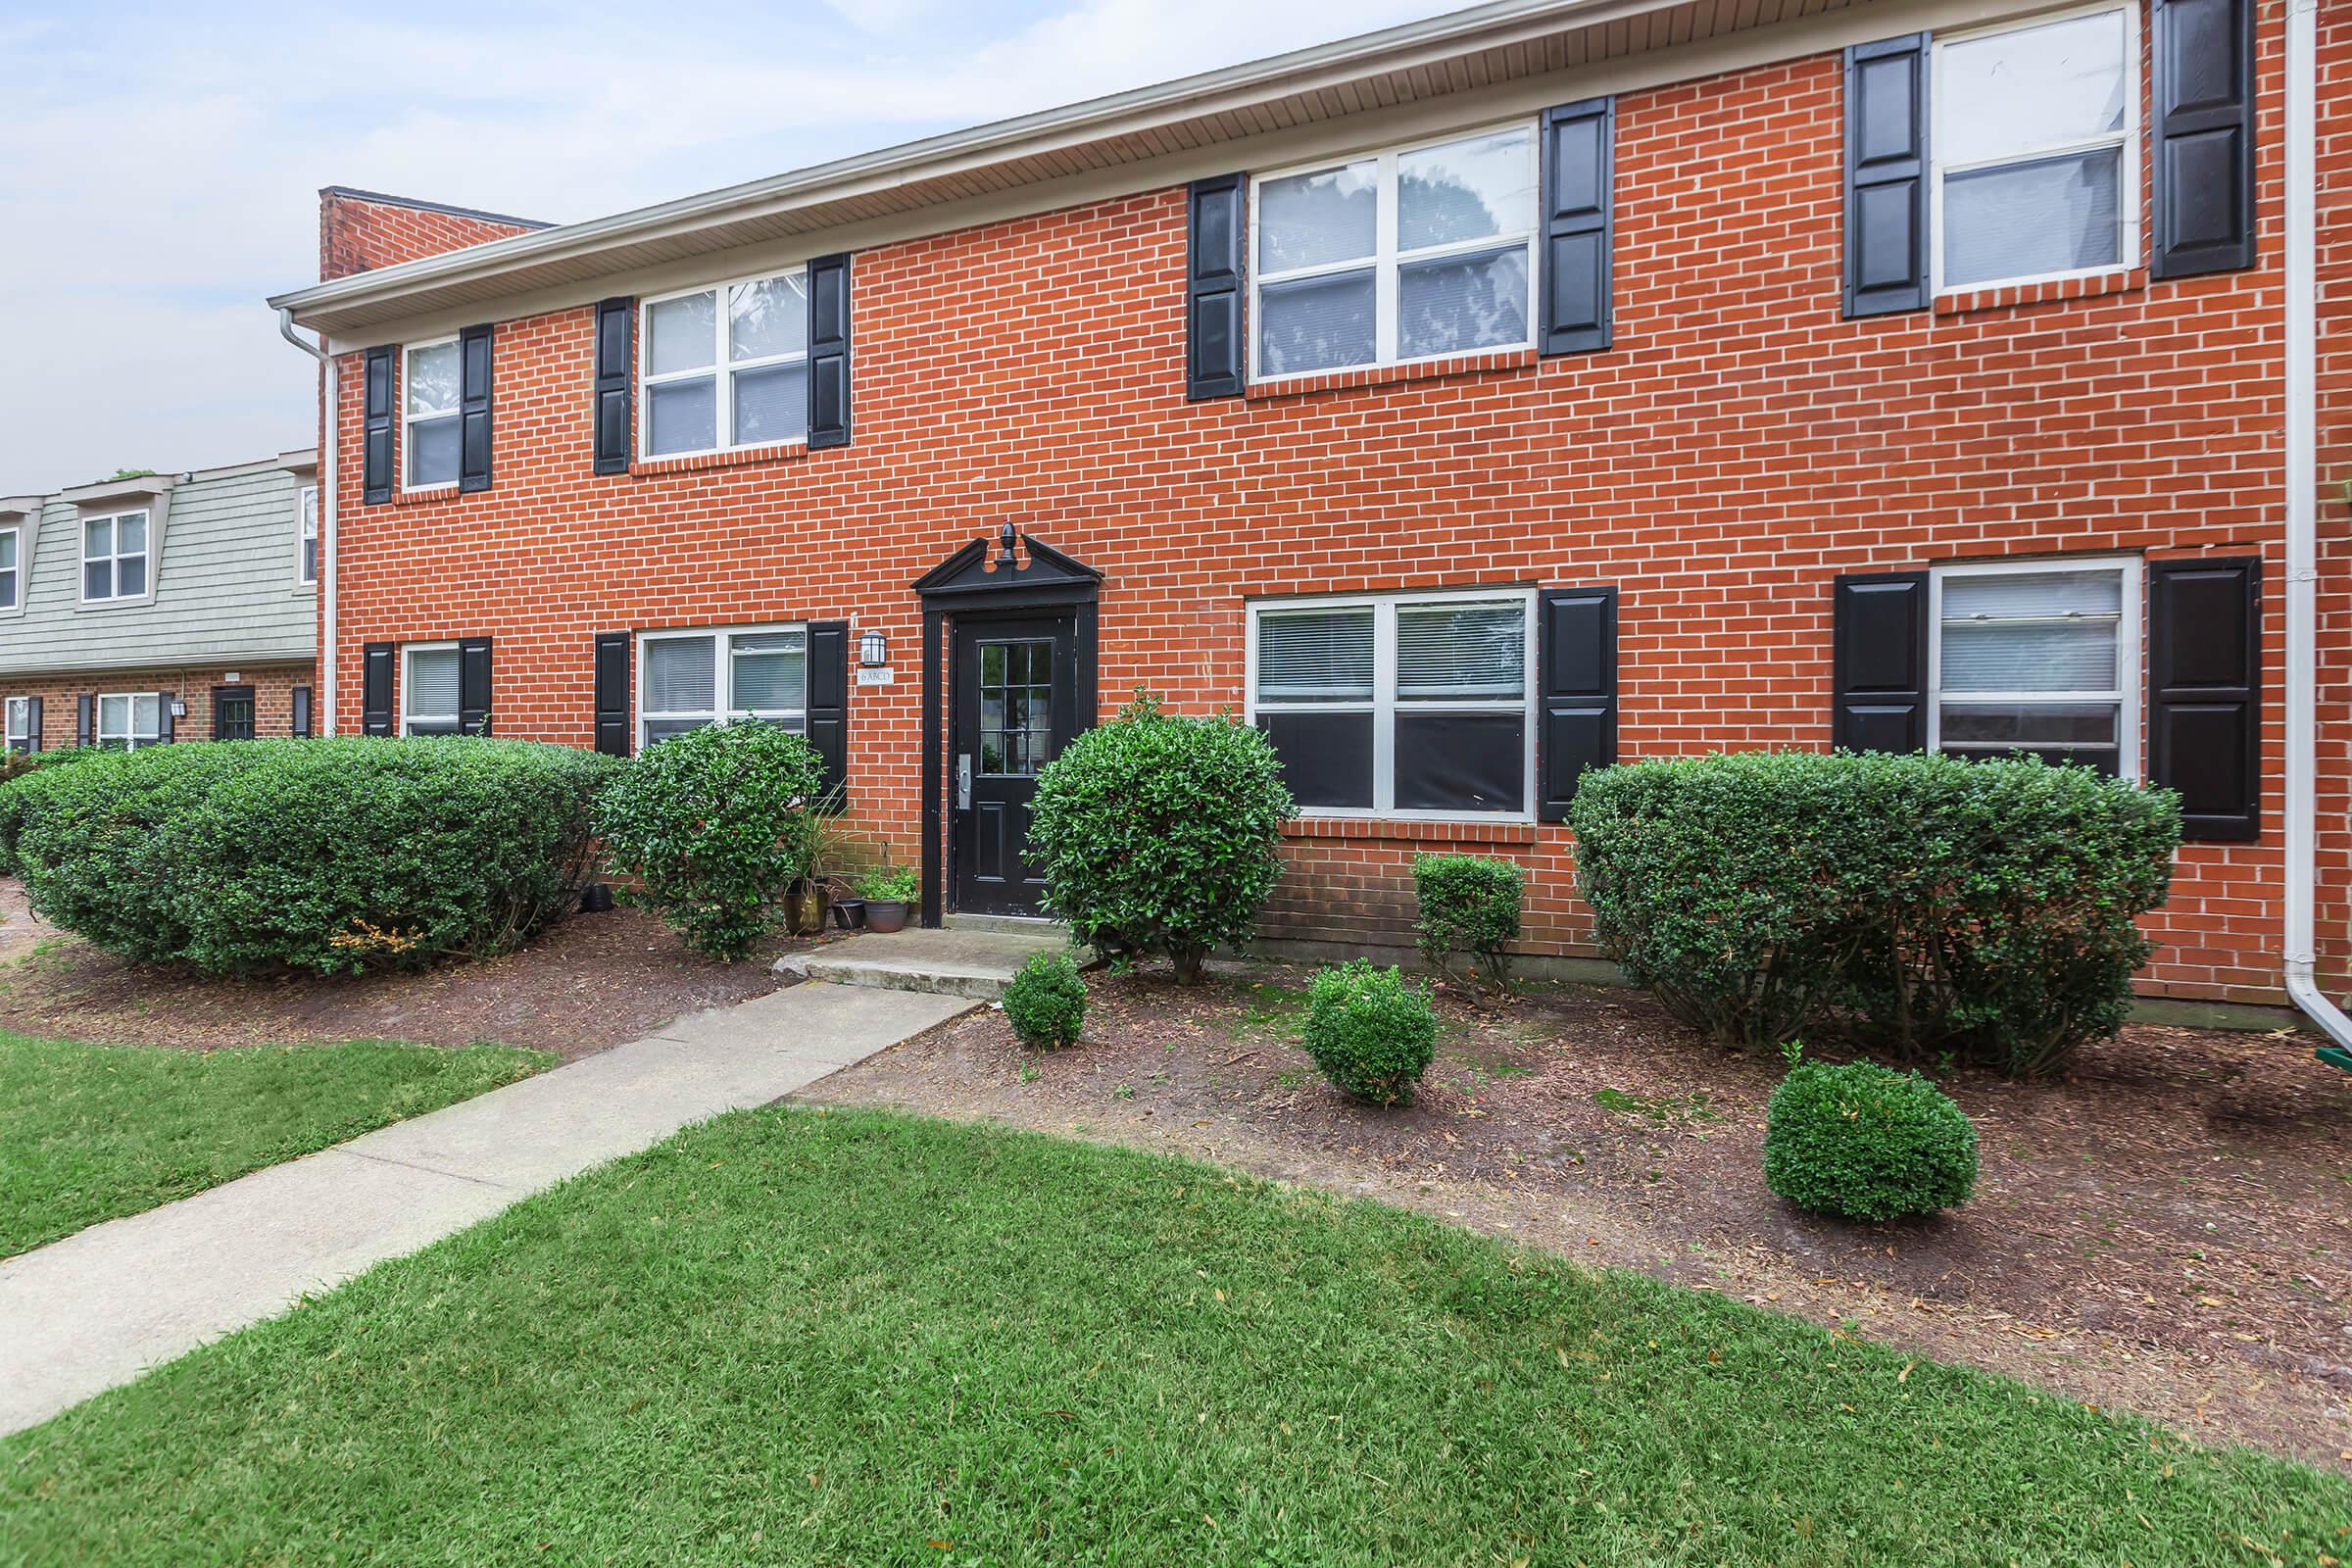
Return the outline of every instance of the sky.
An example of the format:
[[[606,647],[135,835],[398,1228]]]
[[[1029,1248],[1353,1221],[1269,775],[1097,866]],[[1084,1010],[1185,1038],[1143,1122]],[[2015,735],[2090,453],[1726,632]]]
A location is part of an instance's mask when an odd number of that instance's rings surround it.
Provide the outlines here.
[[[430,0],[368,7],[13,0],[0,7],[0,80],[10,84],[0,153],[0,495],[47,492],[136,467],[172,471],[263,459],[315,440],[314,364],[281,340],[264,296],[317,279],[317,189],[333,183],[561,222],[583,220],[908,140],[1459,9],[1468,0],[783,0],[779,3],[460,4]]]

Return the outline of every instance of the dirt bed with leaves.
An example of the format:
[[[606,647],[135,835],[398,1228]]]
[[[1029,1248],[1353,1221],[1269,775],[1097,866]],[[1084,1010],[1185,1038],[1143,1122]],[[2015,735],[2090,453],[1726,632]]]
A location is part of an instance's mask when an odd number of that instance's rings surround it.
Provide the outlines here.
[[[1765,1108],[1782,1062],[1726,1053],[1677,1024],[1637,993],[1602,988],[1540,990],[1494,1007],[1441,993],[1439,1055],[1414,1105],[1387,1112],[1350,1103],[1322,1081],[1297,1040],[1305,972],[1253,965],[1182,989],[1161,973],[1095,977],[1082,1044],[1045,1054],[1021,1049],[997,1010],[971,1014],[824,1080],[799,1098],[820,1102],[890,1105],[1158,1149],[1417,1207],[1489,1232],[1718,1292],[1921,1353],[2007,1372],[2085,1402],[2133,1408],[2208,1442],[2244,1441],[2344,1471],[2352,1465],[2352,1078],[2314,1062],[2308,1038],[2140,1026],[2082,1054],[2068,1077],[2021,1084],[1963,1070],[1942,1080],[1980,1128],[1983,1173],[1974,1202],[1937,1220],[1853,1226],[1800,1214],[1765,1190],[1759,1166]]]

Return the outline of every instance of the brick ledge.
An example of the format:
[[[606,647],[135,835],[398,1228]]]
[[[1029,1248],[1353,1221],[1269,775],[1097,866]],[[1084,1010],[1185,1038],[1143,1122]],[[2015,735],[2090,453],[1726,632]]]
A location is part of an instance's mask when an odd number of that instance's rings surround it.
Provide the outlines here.
[[[796,440],[766,443],[758,446],[671,458],[652,458],[633,461],[626,473],[635,478],[806,459],[809,450],[806,438]]]
[[[1315,816],[1299,817],[1284,825],[1283,837],[1298,840],[1348,840],[1420,844],[1482,844],[1532,846],[1538,842],[1539,829],[1537,823],[1424,820]]]
[[[2098,275],[1984,288],[1938,296],[1934,302],[1934,315],[1942,318],[2001,309],[2033,306],[2141,291],[2146,287],[2150,276],[2144,268]]]
[[[1303,375],[1251,384],[1245,389],[1246,402],[1264,402],[1324,392],[1532,368],[1540,361],[1537,351],[1531,348],[1461,355],[1398,366],[1365,368]]]

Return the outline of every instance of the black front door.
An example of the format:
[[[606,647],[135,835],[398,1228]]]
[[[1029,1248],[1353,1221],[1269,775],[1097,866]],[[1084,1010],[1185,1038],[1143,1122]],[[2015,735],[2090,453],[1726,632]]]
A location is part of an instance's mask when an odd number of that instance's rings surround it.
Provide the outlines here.
[[[950,766],[953,803],[953,907],[966,913],[1035,915],[1043,913],[1044,878],[1028,856],[1027,837],[1037,773],[1065,746],[1075,730],[1074,615],[997,619],[959,618],[955,638]]]
[[[250,740],[256,738],[256,690],[250,685],[217,687],[213,688],[213,739],[218,740]]]

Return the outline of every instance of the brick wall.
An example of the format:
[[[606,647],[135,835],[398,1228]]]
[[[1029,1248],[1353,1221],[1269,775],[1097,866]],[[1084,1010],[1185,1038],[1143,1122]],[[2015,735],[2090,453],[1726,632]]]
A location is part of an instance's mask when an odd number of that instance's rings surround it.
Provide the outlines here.
[[[319,279],[323,281],[531,231],[541,224],[443,209],[438,207],[330,187],[319,191],[320,219]]]
[[[491,492],[343,511],[342,724],[354,729],[364,642],[493,635],[501,733],[590,742],[593,636],[602,631],[841,616],[891,636],[898,684],[853,688],[850,751],[858,821],[908,859],[920,842],[916,576],[1007,517],[1103,572],[1100,686],[1105,713],[1142,683],[1195,712],[1241,703],[1247,595],[1529,583],[1620,585],[1623,756],[1829,743],[1831,580],[1837,573],[2041,553],[2258,554],[2267,560],[2264,838],[2183,850],[2173,902],[2148,922],[2165,949],[2143,980],[2152,993],[2274,1002],[2279,996],[2281,561],[2279,12],[2261,16],[2261,264],[2248,271],[2156,284],[2139,271],[2088,298],[1978,297],[1936,311],[1851,322],[1839,318],[1840,69],[1828,55],[1620,97],[1614,348],[1561,359],[1493,356],[1197,405],[1182,396],[1184,198],[1170,188],[861,252],[854,265],[857,442],[847,450],[738,455],[590,475],[591,316],[583,307],[498,325],[498,476]],[[1344,942],[1396,934],[1409,912],[1408,857],[1443,832],[1309,821],[1294,832],[1271,930]],[[2325,513],[2328,638],[2323,973],[2335,984],[2346,969],[2346,675],[2352,661],[2345,505],[2332,491]],[[1565,833],[1529,827],[1459,831],[1532,869],[1531,952],[1584,955]],[[343,380],[344,495],[360,494],[357,363]],[[2352,13],[2323,15],[2330,79],[2352,71]],[[2346,256],[2339,177],[2328,266],[2340,316]],[[2338,426],[2352,397],[2352,363],[2336,348],[2329,382]],[[2329,107],[2330,168],[2346,167],[2343,94]]]
[[[306,662],[297,664],[212,666],[155,666],[53,676],[0,680],[0,699],[32,696],[42,699],[42,749],[57,750],[76,743],[77,700],[83,694],[120,693],[170,693],[185,701],[187,713],[173,720],[176,741],[209,740],[213,735],[213,693],[217,686],[245,685],[255,690],[257,738],[282,738],[291,734],[293,688],[315,685],[315,666]]]

